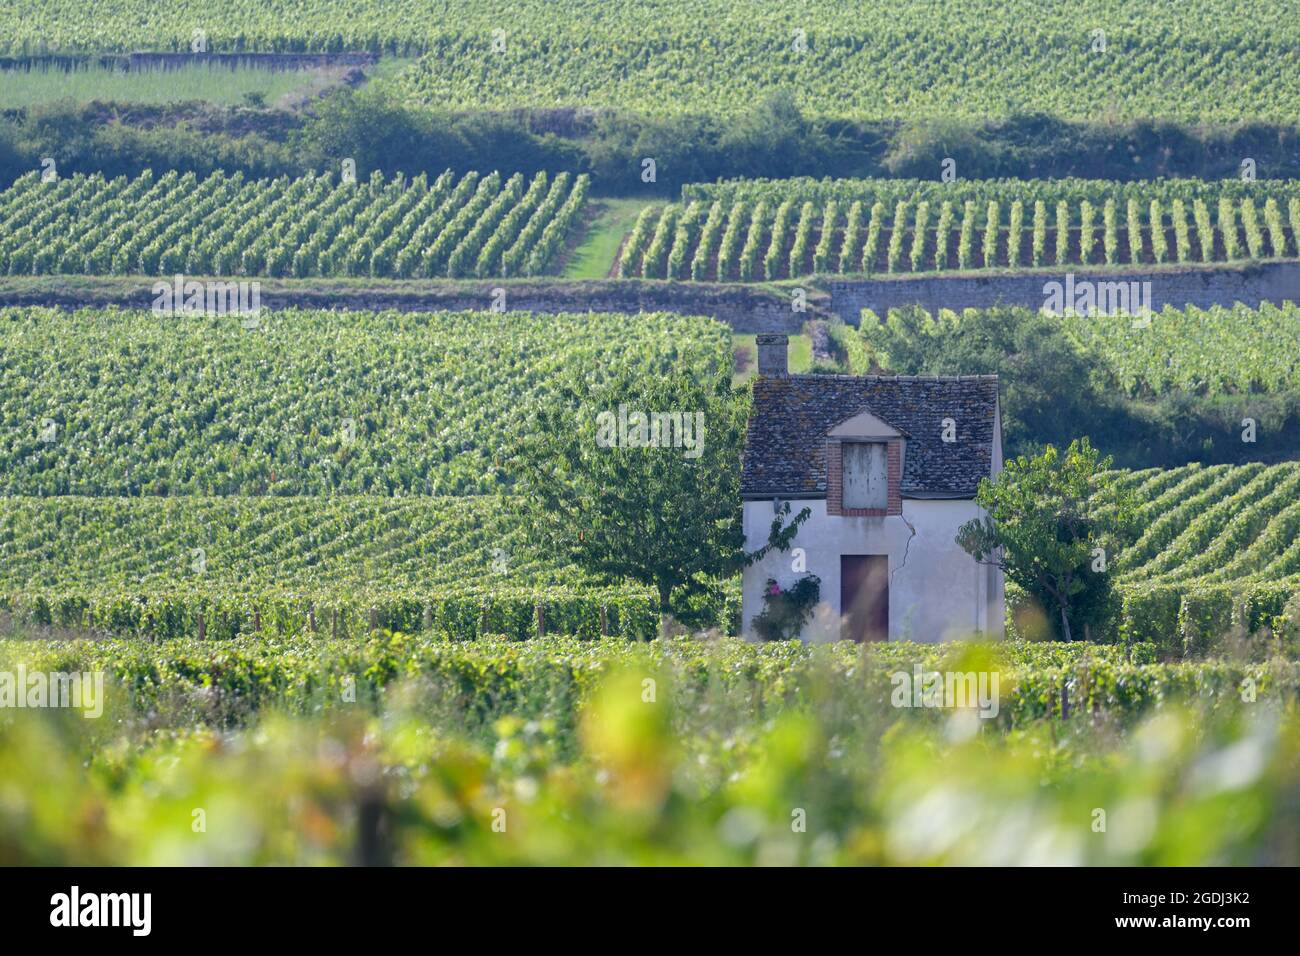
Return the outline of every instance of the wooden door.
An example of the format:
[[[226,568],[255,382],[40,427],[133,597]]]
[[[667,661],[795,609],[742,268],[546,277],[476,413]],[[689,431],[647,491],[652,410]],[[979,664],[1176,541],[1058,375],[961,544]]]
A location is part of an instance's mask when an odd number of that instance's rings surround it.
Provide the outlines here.
[[[884,555],[841,555],[841,637],[859,642],[870,641],[886,641],[888,637],[888,557]]]

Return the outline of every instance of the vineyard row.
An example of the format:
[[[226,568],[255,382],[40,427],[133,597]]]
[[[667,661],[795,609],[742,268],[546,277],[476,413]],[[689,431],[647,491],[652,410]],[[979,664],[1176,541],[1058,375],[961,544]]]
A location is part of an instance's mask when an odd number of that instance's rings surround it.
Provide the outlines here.
[[[833,199],[820,206],[812,201],[693,201],[643,209],[625,243],[618,267],[620,276],[704,281],[768,281],[817,274],[887,274],[1001,268],[1227,262],[1296,256],[1300,225],[1300,197],[1234,200],[1225,196],[1211,204],[1203,199],[1149,200],[1057,202],[943,201],[853,202],[847,206]]]
[[[37,172],[25,175],[0,196],[0,274],[192,275],[296,277],[355,276],[398,278],[536,276],[550,268],[579,219],[588,194],[589,178],[562,173],[551,179],[543,172],[533,177],[444,173],[430,183],[424,174],[408,180],[400,174],[386,180],[378,171],[366,182],[335,181],[330,174],[256,181],[219,172],[203,179],[172,170],[157,178],[149,171],[135,178],[81,175],[45,182]]]

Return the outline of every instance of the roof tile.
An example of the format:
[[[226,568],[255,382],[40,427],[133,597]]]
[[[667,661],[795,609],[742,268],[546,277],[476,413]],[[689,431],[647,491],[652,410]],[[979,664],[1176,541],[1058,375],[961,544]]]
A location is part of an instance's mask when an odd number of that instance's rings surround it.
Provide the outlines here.
[[[865,410],[908,435],[901,489],[903,496],[973,497],[980,479],[990,475],[999,384],[996,375],[930,376],[860,376],[808,374],[756,378],[743,462],[741,490],[744,497],[791,496],[820,497],[826,494],[826,435],[833,427]],[[956,424],[956,442],[942,442],[944,418],[952,418]]]

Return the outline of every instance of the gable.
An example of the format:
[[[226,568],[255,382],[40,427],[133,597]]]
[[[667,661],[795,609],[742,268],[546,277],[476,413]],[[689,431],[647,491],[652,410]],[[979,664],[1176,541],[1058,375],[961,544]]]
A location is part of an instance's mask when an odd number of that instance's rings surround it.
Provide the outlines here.
[[[828,432],[828,437],[846,440],[881,439],[903,437],[901,432],[868,411],[862,411],[837,425]]]
[[[755,380],[743,462],[741,492],[746,498],[787,497],[819,498],[827,496],[827,445],[846,440],[894,437],[865,433],[891,429],[905,439],[906,449],[901,467],[900,490],[903,497],[972,498],[981,478],[992,475],[999,387],[996,376],[919,377],[915,376],[791,375]],[[953,428],[944,429],[949,418]]]

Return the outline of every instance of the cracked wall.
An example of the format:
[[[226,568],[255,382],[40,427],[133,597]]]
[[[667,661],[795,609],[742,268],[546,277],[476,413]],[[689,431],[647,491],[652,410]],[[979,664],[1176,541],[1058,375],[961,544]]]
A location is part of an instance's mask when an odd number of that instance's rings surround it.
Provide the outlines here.
[[[959,526],[982,513],[972,500],[903,500],[903,514],[880,517],[846,517],[827,514],[825,499],[791,501],[792,513],[806,506],[812,511],[787,552],[770,554],[744,571],[742,586],[742,630],[752,637],[752,619],[763,609],[762,591],[767,578],[774,578],[784,589],[808,572],[821,578],[821,609],[805,629],[803,639],[816,642],[839,640],[840,555],[883,554],[889,557],[889,639],[928,642],[969,638],[978,631],[995,638],[1002,637],[1005,611],[1002,574],[977,562],[954,541]],[[744,523],[747,549],[754,550],[765,543],[774,513],[770,499],[744,503]],[[795,548],[803,548],[806,571],[795,571]]]

